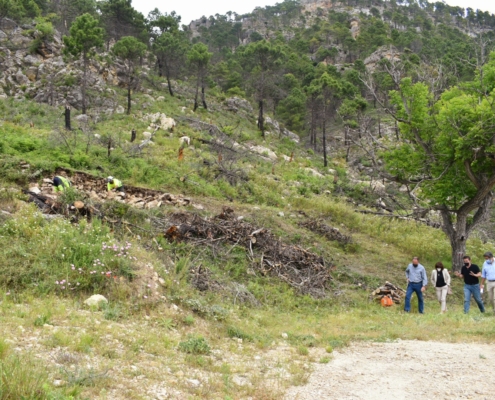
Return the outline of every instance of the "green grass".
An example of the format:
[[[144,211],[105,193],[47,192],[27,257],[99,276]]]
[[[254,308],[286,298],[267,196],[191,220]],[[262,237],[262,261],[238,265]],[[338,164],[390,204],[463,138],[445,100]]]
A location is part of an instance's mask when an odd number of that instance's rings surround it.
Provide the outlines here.
[[[211,350],[209,345],[204,337],[198,336],[200,337],[190,337],[186,340],[179,343],[178,349],[182,352],[190,354],[209,354]]]

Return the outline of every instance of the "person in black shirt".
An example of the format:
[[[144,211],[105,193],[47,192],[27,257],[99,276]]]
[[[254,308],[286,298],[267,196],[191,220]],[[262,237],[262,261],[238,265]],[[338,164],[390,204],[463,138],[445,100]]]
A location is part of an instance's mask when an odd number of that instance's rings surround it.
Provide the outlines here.
[[[479,277],[481,276],[481,272],[480,268],[476,265],[471,263],[471,260],[469,256],[464,256],[463,258],[464,264],[460,273],[455,271],[455,275],[463,278],[465,283],[464,288],[464,313],[468,313],[470,307],[471,295],[473,296],[481,312],[484,313],[485,311],[484,305],[481,297],[479,281]]]
[[[432,283],[436,290],[437,298],[441,306],[441,312],[444,313],[447,311],[446,305],[446,301],[448,290],[450,283],[451,279],[448,271],[444,268],[443,263],[437,261],[435,268],[432,272],[431,279]]]

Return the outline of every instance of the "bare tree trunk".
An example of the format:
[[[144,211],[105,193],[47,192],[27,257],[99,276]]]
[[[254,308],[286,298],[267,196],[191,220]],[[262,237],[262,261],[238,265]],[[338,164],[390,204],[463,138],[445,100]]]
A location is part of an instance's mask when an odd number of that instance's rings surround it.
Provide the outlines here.
[[[168,73],[166,77],[168,86],[169,93],[173,98],[174,94],[172,88],[171,82],[170,80],[170,76]]]
[[[71,110],[69,105],[66,105],[65,110],[65,126],[66,130],[71,130]]]
[[[113,139],[109,138],[107,148],[107,157],[109,158],[111,154],[112,146],[112,140]]]
[[[130,115],[131,107],[131,81],[129,81],[127,95],[127,115]]]
[[[82,113],[86,115],[86,93],[87,73],[87,62],[88,64],[87,55],[83,53],[83,76],[82,95]]]
[[[442,229],[446,234],[450,241],[452,253],[452,267],[454,271],[460,271],[463,264],[462,258],[466,253],[466,242],[472,230],[482,222],[488,218],[491,208],[493,197],[493,193],[490,192],[477,203],[477,210],[473,217],[470,214],[474,207],[468,207],[462,206],[457,212],[453,213],[446,208],[440,210],[443,222]],[[455,218],[455,224],[451,221]]]
[[[201,97],[202,103],[204,108],[207,109],[207,105],[205,99],[205,90],[204,85],[202,85],[201,92]]]
[[[195,93],[194,104],[193,111],[197,111],[196,110],[198,107],[198,101],[199,88],[200,84],[199,75],[198,77],[197,84]]]
[[[452,253],[451,252],[452,258],[452,270],[455,271],[460,271],[463,265],[463,258],[465,254],[466,256],[466,241],[455,240],[455,238],[450,238],[451,247]]]
[[[327,159],[326,137],[326,122],[325,118],[323,118],[322,125],[322,139],[323,149],[324,163],[324,167],[327,167],[328,164]]]
[[[347,148],[346,151],[346,162],[350,161],[349,160],[349,157],[351,144],[349,138],[349,126],[345,126],[345,132],[344,143]]]
[[[261,132],[263,139],[265,136],[264,120],[263,109],[263,100],[259,100],[259,113],[257,125]]]

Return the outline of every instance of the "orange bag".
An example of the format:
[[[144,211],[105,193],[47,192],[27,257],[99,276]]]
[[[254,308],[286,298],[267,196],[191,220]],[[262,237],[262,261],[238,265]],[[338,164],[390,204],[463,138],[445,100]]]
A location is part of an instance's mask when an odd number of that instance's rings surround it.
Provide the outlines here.
[[[383,307],[389,307],[393,305],[393,301],[390,296],[383,296],[380,302]]]

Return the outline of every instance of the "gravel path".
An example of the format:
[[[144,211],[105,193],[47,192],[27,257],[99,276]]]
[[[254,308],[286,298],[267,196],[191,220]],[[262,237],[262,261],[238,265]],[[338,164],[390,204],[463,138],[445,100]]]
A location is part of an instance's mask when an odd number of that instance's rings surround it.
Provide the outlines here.
[[[327,364],[318,364],[306,385],[291,388],[285,396],[285,400],[313,400],[317,399],[362,400],[392,399],[396,400],[439,399],[495,399],[495,345],[428,342],[416,341],[399,341],[392,343],[361,343],[355,344],[339,352],[335,351],[332,360]]]

